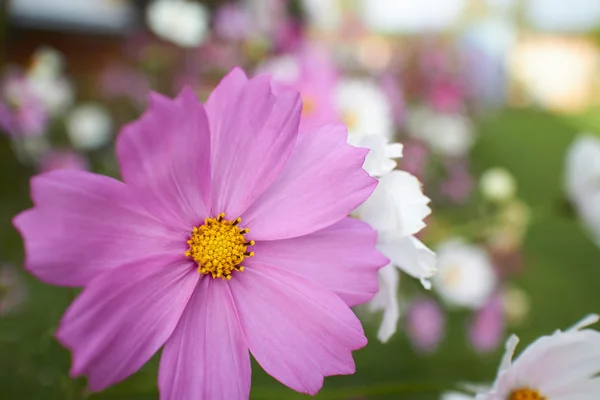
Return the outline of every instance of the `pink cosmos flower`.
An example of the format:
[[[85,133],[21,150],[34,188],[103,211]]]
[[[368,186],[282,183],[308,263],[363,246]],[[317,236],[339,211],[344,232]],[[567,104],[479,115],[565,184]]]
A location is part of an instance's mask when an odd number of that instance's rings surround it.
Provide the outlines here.
[[[475,315],[474,319],[469,327],[469,338],[471,343],[476,350],[480,352],[489,352],[495,350],[500,344],[504,336],[504,330],[505,326],[504,315],[501,298],[499,295],[493,295],[488,301]]]
[[[445,333],[445,317],[441,308],[437,302],[430,298],[417,298],[411,304],[407,312],[406,319],[406,332],[415,350],[424,353],[430,353],[435,351],[443,338]]]
[[[460,112],[463,106],[465,96],[462,87],[458,84],[450,79],[441,79],[431,83],[431,87],[429,89],[428,100],[433,109],[440,112],[455,113]]]
[[[461,204],[467,201],[472,192],[474,186],[473,179],[469,171],[465,160],[445,166],[448,172],[448,177],[441,185],[441,193],[449,200],[454,203]]]
[[[351,352],[367,344],[361,325],[349,307],[367,301],[377,292],[377,270],[389,261],[375,250],[376,234],[366,224],[346,216],[370,195],[377,183],[361,168],[367,151],[347,145],[345,127],[333,125],[297,134],[302,105],[298,93],[273,94],[268,75],[248,80],[240,69],[235,69],[215,88],[204,107],[190,90],[185,90],[174,100],[152,93],[149,110],[139,119],[123,128],[117,141],[117,156],[124,182],[82,171],[57,170],[32,178],[33,207],[16,216],[13,222],[25,240],[27,270],[47,282],[58,285],[86,287],[62,318],[56,337],[73,352],[72,376],[86,375],[91,391],[101,390],[133,374],[163,346],[158,381],[161,399],[248,399],[250,388],[250,353],[269,374],[296,391],[314,394],[321,388],[324,376],[353,373],[355,368]]]

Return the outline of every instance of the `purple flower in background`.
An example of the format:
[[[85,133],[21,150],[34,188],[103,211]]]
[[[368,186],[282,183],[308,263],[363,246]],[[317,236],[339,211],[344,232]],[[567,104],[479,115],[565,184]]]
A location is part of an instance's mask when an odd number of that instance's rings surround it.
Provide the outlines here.
[[[87,170],[89,166],[86,157],[79,153],[68,149],[61,149],[57,150],[55,149],[41,156],[39,163],[39,172],[45,172],[59,169],[82,170]]]
[[[462,203],[466,201],[472,192],[474,185],[473,177],[471,175],[468,169],[467,164],[464,160],[460,162],[452,163],[447,169],[449,176],[441,185],[441,193],[449,200],[455,203]]]
[[[324,376],[354,373],[353,351],[367,344],[360,322],[349,307],[369,301],[377,291],[378,270],[390,261],[376,250],[377,233],[365,223],[346,216],[371,195],[377,183],[361,167],[368,151],[348,145],[344,126],[332,125],[297,134],[302,105],[298,92],[273,93],[268,75],[248,80],[239,68],[224,77],[203,106],[191,90],[186,89],[174,100],[152,93],[149,109],[137,120],[124,127],[117,140],[117,157],[124,182],[83,171],[53,171],[33,177],[31,184],[34,207],[16,216],[13,222],[25,240],[27,270],[46,282],[63,286],[84,286],[84,290],[65,313],[56,336],[73,354],[71,376],[86,375],[91,391],[101,390],[132,375],[163,346],[158,379],[161,400],[200,399],[248,399],[250,388],[250,353],[270,375],[298,392],[314,394],[322,387]]]
[[[383,91],[386,95],[389,101],[389,102],[395,122],[400,125],[404,122],[405,112],[405,104],[402,91],[399,84],[391,74],[386,73],[381,76],[380,80],[380,84]]]
[[[471,343],[476,350],[480,352],[487,352],[495,350],[501,344],[504,337],[505,327],[505,322],[503,309],[500,295],[493,295],[483,307],[477,311],[473,320],[469,328],[469,338]]]
[[[12,71],[2,80],[0,87],[2,98],[0,102],[0,127],[9,134],[13,136],[38,136],[44,134],[48,121],[48,112],[45,107],[43,102],[38,98],[29,81],[26,77],[19,73]]]
[[[443,338],[445,333],[445,317],[443,311],[437,302],[430,298],[420,297],[413,300],[408,308],[405,321],[407,334],[415,350],[424,353],[430,353],[435,351]]]
[[[100,76],[100,80],[99,85],[103,96],[108,99],[121,98],[131,99],[139,105],[145,104],[147,94],[150,90],[150,85],[146,77],[139,71],[126,65],[118,64],[111,64],[105,69]]]
[[[400,163],[402,169],[414,175],[423,182],[425,179],[425,169],[430,156],[430,153],[427,147],[422,143],[415,141],[408,141],[404,143],[403,152],[403,157]]]
[[[217,35],[228,40],[241,40],[246,38],[252,31],[252,20],[251,16],[243,6],[233,3],[226,3],[218,8],[213,18],[214,29]]]

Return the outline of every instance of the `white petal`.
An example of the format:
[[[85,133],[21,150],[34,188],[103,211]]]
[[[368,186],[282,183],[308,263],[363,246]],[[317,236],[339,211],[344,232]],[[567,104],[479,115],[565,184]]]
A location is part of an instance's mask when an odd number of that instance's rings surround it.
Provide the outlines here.
[[[422,192],[420,182],[412,175],[403,171],[393,171],[381,178],[377,187],[368,200],[356,209],[355,214],[361,219],[368,223],[375,229],[379,231],[395,231],[404,236],[415,234],[425,226],[424,219],[431,211],[428,206],[429,200]]]
[[[600,320],[600,316],[596,314],[590,314],[585,317],[580,321],[575,324],[566,331],[577,331],[587,327],[596,323]]]
[[[399,273],[391,264],[379,270],[379,291],[369,304],[369,310],[374,311],[383,310],[383,317],[377,335],[379,340],[385,343],[391,338],[396,331],[400,314],[399,310],[398,297]]]
[[[390,232],[380,232],[378,247],[383,254],[388,257],[393,265],[398,267],[408,274],[418,279],[422,280],[423,285],[427,288],[430,286],[428,279],[435,275],[437,271],[435,254],[420,241],[412,236],[403,236]]]
[[[499,368],[499,372],[506,370],[512,365],[512,359],[517,346],[519,342],[519,338],[513,334],[509,338],[506,342],[505,347],[505,352],[502,358],[502,360]]]
[[[372,176],[377,177],[390,173],[397,165],[397,163],[391,159],[401,157],[402,153],[402,145],[397,143],[390,145],[385,137],[376,135],[365,135],[358,141],[358,147],[367,148],[370,150],[362,167]]]
[[[571,145],[568,151],[565,162],[565,185],[567,192],[573,202],[577,203],[586,198],[590,193],[600,191],[600,138],[587,134],[585,134],[578,137]]]
[[[442,394],[441,399],[442,400],[472,400],[475,398],[474,397],[463,393],[457,392],[447,392]]]

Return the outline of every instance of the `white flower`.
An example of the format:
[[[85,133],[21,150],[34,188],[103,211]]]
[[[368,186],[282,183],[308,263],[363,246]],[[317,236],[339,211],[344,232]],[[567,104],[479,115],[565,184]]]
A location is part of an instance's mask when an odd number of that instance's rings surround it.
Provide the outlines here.
[[[54,49],[47,47],[43,47],[35,51],[33,56],[31,66],[27,72],[27,79],[33,93],[41,102],[47,111],[52,115],[60,115],[66,111],[72,104],[74,99],[74,88],[72,82],[63,75],[63,55]]]
[[[594,330],[584,328],[598,321],[598,315],[590,315],[571,328],[563,332],[559,330],[553,334],[539,338],[531,344],[512,362],[513,355],[519,340],[514,334],[506,343],[506,351],[501,362],[496,379],[491,389],[477,395],[476,400],[509,400],[520,399],[575,400],[594,400],[599,398],[600,390],[600,333]]]
[[[157,36],[183,47],[195,47],[202,43],[206,37],[208,33],[209,14],[205,6],[200,3],[184,0],[155,0],[148,6],[147,13],[147,22],[149,27]]]
[[[458,392],[445,392],[447,393],[443,393],[440,400],[474,400],[473,396]]]
[[[497,279],[491,261],[486,253],[481,247],[465,243],[459,239],[449,239],[437,248],[438,265],[438,273],[433,279],[433,286],[447,304],[451,306],[460,306],[478,310],[484,304],[495,288]]]
[[[397,167],[397,162],[392,159],[401,158],[402,156],[403,146],[399,143],[395,143],[389,144],[385,137],[374,135],[366,135],[358,141],[358,147],[367,148],[370,150],[362,167],[372,176],[379,177],[391,172]]]
[[[378,186],[368,200],[354,211],[353,215],[370,224],[378,233],[378,248],[384,255],[390,259],[390,265],[380,271],[380,291],[370,305],[372,309],[384,309],[384,318],[377,337],[385,343],[396,331],[399,315],[397,299],[398,272],[394,269],[398,268],[421,281],[426,288],[430,287],[429,280],[436,272],[436,265],[435,254],[420,241],[413,236],[425,226],[423,220],[431,211],[428,205],[429,199],[423,195],[419,181],[409,173],[395,170],[381,177]]]
[[[480,187],[483,194],[488,200],[496,202],[503,202],[511,199],[515,195],[516,189],[516,182],[512,174],[504,168],[496,167],[485,170],[480,179]]]
[[[101,147],[109,141],[112,133],[112,121],[107,111],[102,107],[92,104],[86,104],[78,106],[72,110],[67,119],[67,132],[75,148],[82,150],[92,150]]]
[[[61,76],[56,77],[42,76],[36,76],[29,79],[32,90],[41,101],[50,114],[55,115],[61,115],[72,105],[74,98],[74,87],[70,80]]]
[[[303,0],[302,4],[311,25],[320,30],[327,31],[332,31],[338,28],[341,24],[343,15],[341,6],[342,0]]]
[[[272,75],[276,81],[284,83],[294,83],[300,78],[301,70],[301,66],[299,60],[299,58],[289,54],[278,56],[270,59],[258,67],[258,72],[262,74],[264,73]]]
[[[336,95],[337,102],[342,119],[348,129],[348,142],[356,146],[364,135],[380,135],[390,140],[394,132],[392,110],[388,98],[377,83],[368,79],[347,78],[340,81],[337,88]]]
[[[469,119],[460,114],[450,113],[439,113],[427,108],[417,108],[409,112],[407,124],[408,132],[410,135],[425,142],[436,152],[443,155],[454,157],[458,157],[466,155],[474,143],[474,134],[472,125]]]
[[[600,138],[589,135],[582,135],[572,144],[567,154],[565,170],[565,185],[567,194],[578,212],[596,239],[596,241],[600,246]]]
[[[408,32],[429,32],[442,30],[455,22],[467,4],[467,0],[421,0],[413,1],[391,0],[362,0],[360,4],[362,8],[360,14],[369,28],[379,32],[393,34]]]
[[[28,76],[31,78],[37,77],[52,78],[56,78],[62,74],[64,63],[64,58],[62,54],[53,48],[47,47],[40,47],[35,51],[30,68],[28,70]]]

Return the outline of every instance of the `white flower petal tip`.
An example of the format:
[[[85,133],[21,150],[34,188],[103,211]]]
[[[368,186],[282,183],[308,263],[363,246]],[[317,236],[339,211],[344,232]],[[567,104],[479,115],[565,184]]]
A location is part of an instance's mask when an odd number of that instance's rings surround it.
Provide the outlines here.
[[[600,316],[596,314],[590,314],[585,317],[580,321],[568,329],[567,331],[577,331],[587,327],[596,323],[600,320]]]
[[[357,147],[366,148],[370,150],[365,160],[363,167],[371,176],[380,177],[392,172],[397,166],[397,162],[392,159],[402,158],[403,145],[399,143],[395,143],[389,144],[387,139],[385,137],[377,135],[365,135],[357,142]]]
[[[422,278],[421,277],[420,282],[424,289],[429,290],[431,290],[432,286],[432,284],[430,280],[426,278]]]

